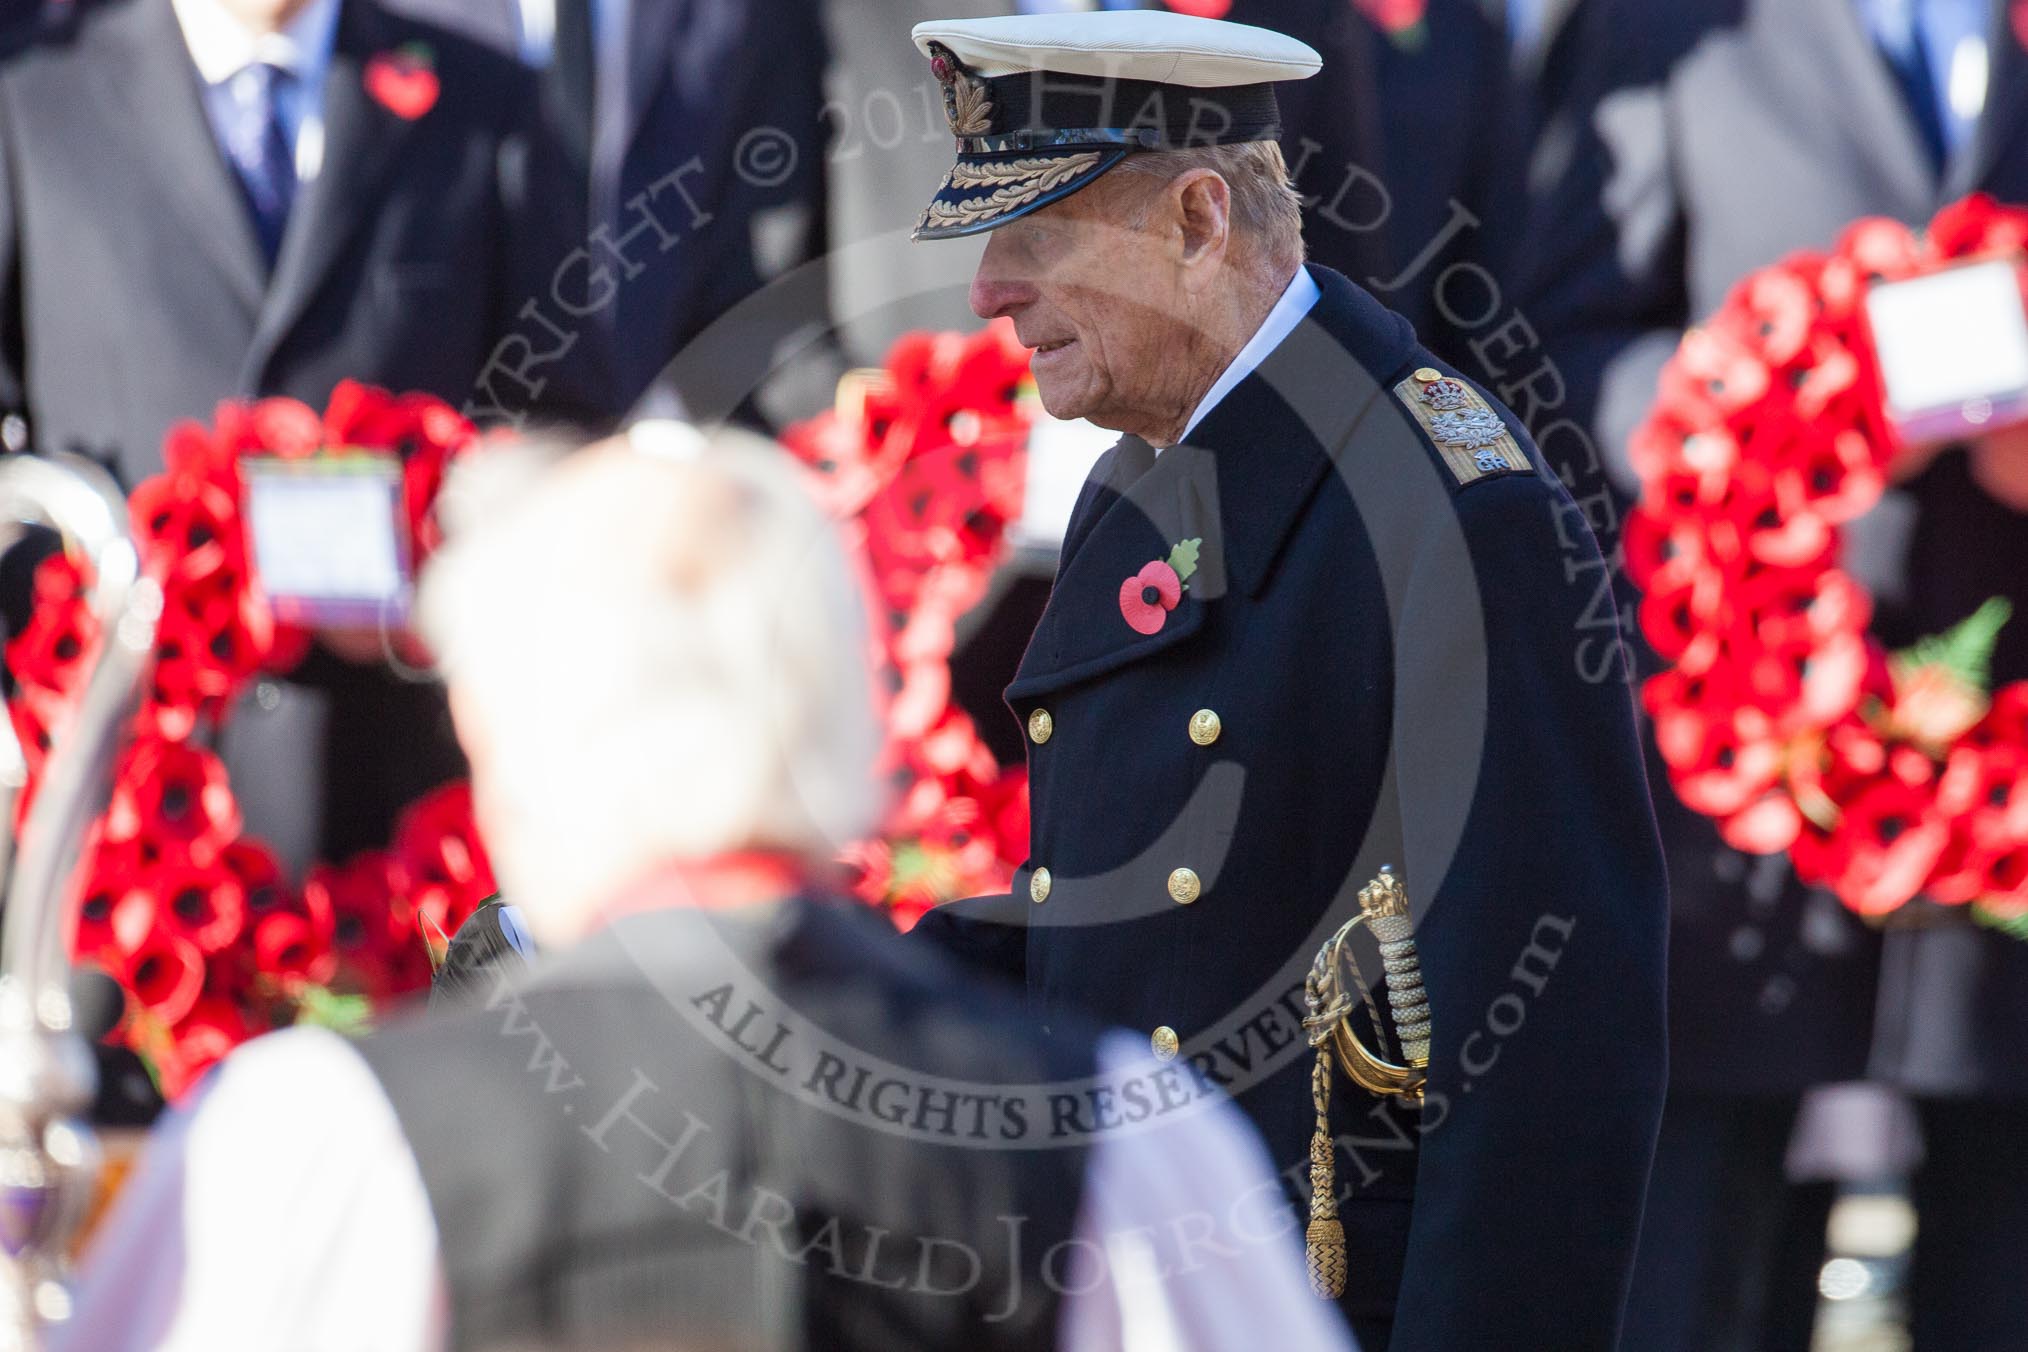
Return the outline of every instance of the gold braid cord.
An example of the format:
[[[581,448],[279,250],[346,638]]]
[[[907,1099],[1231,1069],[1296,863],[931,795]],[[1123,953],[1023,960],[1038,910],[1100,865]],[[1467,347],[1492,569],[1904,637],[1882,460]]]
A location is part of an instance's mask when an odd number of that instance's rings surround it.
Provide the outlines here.
[[[1086,170],[1100,159],[1098,151],[1059,157],[1029,157],[1011,161],[954,165],[944,184],[945,189],[1006,184],[986,196],[959,203],[949,203],[940,199],[931,201],[918,224],[918,228],[951,225],[967,226],[1015,211]]]
[[[1310,1148],[1310,1217],[1306,1233],[1306,1269],[1311,1290],[1320,1298],[1334,1300],[1343,1295],[1348,1271],[1344,1231],[1336,1211],[1335,1141],[1328,1124],[1331,1065],[1330,1036],[1334,1027],[1344,1016],[1348,1004],[1341,996],[1330,1009],[1323,1009],[1321,962],[1306,981],[1306,1002],[1310,1016],[1303,1021],[1316,1052],[1311,1085],[1316,1124]]]

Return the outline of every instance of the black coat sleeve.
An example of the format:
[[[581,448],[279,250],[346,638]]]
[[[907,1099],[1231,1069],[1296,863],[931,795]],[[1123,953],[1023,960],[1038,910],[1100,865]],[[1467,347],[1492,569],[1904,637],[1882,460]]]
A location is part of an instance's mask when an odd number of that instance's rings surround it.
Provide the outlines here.
[[[1622,659],[1599,681],[1587,680],[1577,657],[1600,555],[1568,496],[1549,478],[1521,473],[1464,486],[1455,496],[1460,532],[1432,531],[1409,569],[1396,640],[1395,755],[1407,875],[1434,1030],[1412,1223],[1392,1352],[1499,1347],[1610,1351],[1617,1338],[1667,1076],[1664,1018],[1666,882]]]
[[[1653,404],[1657,376],[1691,318],[1686,283],[1684,207],[1671,156],[1669,78],[1674,62],[1708,15],[1660,19],[1622,0],[1602,0],[1587,7],[1575,38],[1579,79],[1561,132],[1573,140],[1568,163],[1532,200],[1525,245],[1516,266],[1518,306],[1536,328],[1567,385],[1567,412],[1592,436],[1616,486],[1631,493],[1637,486],[1626,452],[1628,438]]]

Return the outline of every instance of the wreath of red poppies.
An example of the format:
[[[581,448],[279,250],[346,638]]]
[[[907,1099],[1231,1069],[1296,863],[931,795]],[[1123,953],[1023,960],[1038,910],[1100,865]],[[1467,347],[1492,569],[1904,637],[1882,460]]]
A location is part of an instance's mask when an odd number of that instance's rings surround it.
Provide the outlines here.
[[[1025,444],[1035,408],[1026,351],[1003,320],[974,335],[918,333],[898,340],[881,369],[848,375],[835,408],[788,430],[782,440],[810,469],[817,494],[844,525],[848,543],[863,562],[861,582],[873,622],[876,670],[886,695],[886,740],[881,762],[895,802],[878,838],[847,851],[860,897],[886,908],[903,929],[939,901],[1005,890],[1028,849],[1029,805],[1025,767],[1002,768],[951,695],[950,663],[958,619],[981,600],[1004,553],[1004,532],[1020,511],[1025,483]]]
[[[239,698],[253,680],[290,671],[309,651],[309,633],[277,623],[250,566],[241,520],[246,463],[260,457],[302,458],[335,448],[388,452],[399,458],[409,557],[421,562],[440,540],[431,508],[447,464],[477,443],[473,427],[446,403],[424,395],[400,396],[349,382],[338,386],[322,416],[292,399],[222,404],[211,428],[184,422],[166,437],[164,472],[139,484],[129,499],[132,528],[146,571],[161,582],[164,600],[151,679],[116,770],[113,794],[88,843],[73,951],[112,973],[128,991],[127,1015],[114,1037],[142,1054],[172,1098],[232,1046],[263,1030],[308,1018],[348,1025],[365,1017],[373,1004],[428,983],[424,922],[450,933],[494,887],[462,782],[434,790],[401,814],[391,846],[288,878],[270,848],[247,834],[224,766],[210,748]],[[56,733],[80,690],[97,640],[78,561],[57,553],[38,567],[33,616],[5,650],[17,689],[8,711],[30,765],[24,812]]]
[[[1910,278],[1955,262],[2028,253],[2028,213],[1975,196],[1942,211],[1923,233],[1881,218],[1853,224],[1829,253],[1800,254],[1745,277],[1710,321],[1689,333],[1661,375],[1658,404],[1631,444],[1643,496],[1625,525],[1628,572],[1641,589],[1640,628],[1667,667],[1643,691],[1674,791],[1741,851],[1789,854],[1800,879],[1830,888],[1855,912],[1880,917],[1917,898],[1975,906],[1986,919],[2006,923],[2028,913],[2028,682],[1989,692],[1986,668],[2006,604],[1995,601],[1948,633],[1890,654],[1869,631],[1872,598],[1839,564],[1841,528],[1879,500],[1900,445],[1883,411],[1880,376],[1863,324],[1863,297],[1874,282]]]

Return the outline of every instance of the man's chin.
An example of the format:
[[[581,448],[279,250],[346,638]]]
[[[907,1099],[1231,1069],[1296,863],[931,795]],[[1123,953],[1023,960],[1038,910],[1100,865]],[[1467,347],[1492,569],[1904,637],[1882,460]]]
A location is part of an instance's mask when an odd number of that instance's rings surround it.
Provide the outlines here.
[[[1088,382],[1081,380],[1072,381],[1036,374],[1036,388],[1041,404],[1051,417],[1061,420],[1089,419],[1096,422],[1096,401],[1091,396]]]

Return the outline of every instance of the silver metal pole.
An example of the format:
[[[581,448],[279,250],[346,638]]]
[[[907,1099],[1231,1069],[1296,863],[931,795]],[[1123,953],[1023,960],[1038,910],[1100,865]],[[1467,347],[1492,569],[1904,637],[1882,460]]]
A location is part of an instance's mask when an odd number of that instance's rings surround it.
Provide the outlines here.
[[[71,1025],[67,924],[80,889],[79,858],[86,832],[108,799],[114,762],[150,667],[162,600],[157,584],[141,575],[124,499],[103,469],[78,457],[14,455],[0,461],[0,532],[17,536],[23,523],[51,527],[90,566],[90,603],[103,639],[77,708],[52,734],[52,750],[18,846],[0,829],[0,867],[5,869],[4,916],[0,916],[0,1352],[28,1352],[40,1345],[39,1328],[67,1319],[71,1306],[62,1280],[64,1249],[91,1199],[100,1157],[84,1114],[96,1085],[91,1049]],[[8,720],[0,719],[0,825],[11,824],[26,779],[25,759]]]

